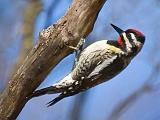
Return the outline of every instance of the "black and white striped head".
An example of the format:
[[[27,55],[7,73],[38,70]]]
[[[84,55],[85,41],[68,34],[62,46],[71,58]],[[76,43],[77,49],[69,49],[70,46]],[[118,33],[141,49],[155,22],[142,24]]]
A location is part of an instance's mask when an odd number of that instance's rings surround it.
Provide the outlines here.
[[[122,46],[126,52],[131,53],[135,55],[140,51],[143,46],[144,42],[145,42],[145,38],[144,34],[137,30],[133,29],[129,29],[125,31],[124,31],[118,27],[112,24],[111,25],[119,34],[118,42],[120,46]]]

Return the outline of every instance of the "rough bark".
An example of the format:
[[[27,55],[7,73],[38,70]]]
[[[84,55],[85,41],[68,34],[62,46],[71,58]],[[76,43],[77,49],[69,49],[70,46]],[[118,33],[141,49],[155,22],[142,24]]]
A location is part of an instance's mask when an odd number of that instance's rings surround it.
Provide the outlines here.
[[[53,68],[66,56],[73,52],[74,51],[70,49],[64,44],[70,44],[68,45],[76,46],[76,45],[81,37],[84,37],[88,35],[91,31],[93,27],[95,21],[100,10],[105,2],[105,0],[73,0],[73,2],[70,7],[69,9],[64,16],[59,20],[58,20],[56,24],[50,26],[42,31],[39,36],[39,41],[35,47],[33,48],[24,62],[18,70],[10,81],[0,97],[0,119],[3,120],[13,120],[17,117],[27,101],[26,98],[29,94],[35,90]]]

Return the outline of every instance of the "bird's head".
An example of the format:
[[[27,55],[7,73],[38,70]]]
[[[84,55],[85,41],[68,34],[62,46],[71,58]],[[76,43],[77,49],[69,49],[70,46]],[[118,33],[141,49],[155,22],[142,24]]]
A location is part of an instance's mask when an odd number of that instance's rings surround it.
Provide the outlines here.
[[[118,40],[118,44],[123,47],[126,52],[130,53],[134,53],[136,55],[141,49],[142,48],[145,41],[145,37],[144,34],[139,31],[135,29],[129,29],[125,31],[118,27],[112,24],[111,25],[119,34]]]

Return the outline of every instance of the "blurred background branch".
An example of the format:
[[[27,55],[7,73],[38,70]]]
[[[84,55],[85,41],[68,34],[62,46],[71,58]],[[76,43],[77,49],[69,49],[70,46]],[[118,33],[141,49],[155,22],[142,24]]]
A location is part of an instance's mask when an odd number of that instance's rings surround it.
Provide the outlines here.
[[[157,90],[157,84],[155,87],[154,83],[155,83],[160,72],[160,63],[158,63],[152,72],[150,76],[146,81],[143,86],[142,86],[137,90],[130,95],[126,98],[117,104],[117,106],[115,106],[115,107],[112,111],[109,117],[107,117],[107,120],[109,119],[110,120],[119,120],[120,117],[133,105],[136,101],[137,100],[142,96],[147,93],[149,94],[151,92],[155,92],[153,91]],[[159,85],[158,87],[160,87]]]
[[[24,9],[23,16],[23,22],[21,28],[22,40],[20,48],[20,52],[17,59],[15,64],[12,69],[10,77],[11,78],[12,76],[17,70],[23,62],[26,57],[33,46],[34,40],[34,36],[35,22],[39,13],[41,12],[42,8],[42,4],[40,0],[28,0]]]
[[[73,103],[73,106],[70,111],[70,120],[81,120],[82,112],[86,101],[88,97],[87,97],[89,93],[87,90],[86,92],[84,92],[76,96]]]

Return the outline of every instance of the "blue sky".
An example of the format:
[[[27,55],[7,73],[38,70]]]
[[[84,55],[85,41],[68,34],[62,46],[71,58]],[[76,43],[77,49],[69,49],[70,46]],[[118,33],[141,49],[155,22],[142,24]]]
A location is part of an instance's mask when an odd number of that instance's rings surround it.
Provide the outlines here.
[[[160,2],[156,1],[136,0],[108,0],[105,4],[98,17],[93,30],[90,35],[86,39],[89,44],[97,40],[104,39],[116,39],[118,36],[116,32],[111,28],[110,23],[116,24],[118,26],[124,29],[133,28],[139,29],[141,31],[146,35],[146,41],[144,47],[140,53],[135,58],[127,68],[121,73],[110,81],[107,82],[91,89],[90,89],[86,100],[83,109],[81,117],[82,120],[105,120],[112,112],[119,102],[124,100],[128,96],[141,87],[150,75],[152,70],[155,63],[159,61],[159,53],[157,50],[155,53],[154,49],[159,46],[159,42],[160,22],[159,23],[160,15]],[[57,95],[46,95],[41,97],[35,98],[31,100],[27,103],[19,116],[17,120],[30,120],[34,118],[36,120],[51,120],[55,119],[62,120],[69,120],[69,114],[70,110],[73,106],[73,103],[76,96],[70,97],[63,100],[52,107],[47,108],[45,104],[55,97]],[[19,49],[20,42],[20,38],[15,37],[17,25],[20,25],[22,13],[16,14],[25,4],[25,2],[19,1],[17,5],[15,3],[13,9],[11,0],[7,0],[0,3],[0,10],[5,12],[1,15],[0,24],[1,26],[0,31],[2,31],[3,25],[11,24],[11,28],[7,28],[11,30],[15,33],[10,35],[14,36],[6,39],[15,39],[13,43],[7,46],[7,49],[3,51],[4,57],[8,62],[8,67],[6,71],[9,71],[10,66],[12,65]],[[159,120],[159,114],[160,108],[158,107],[160,104],[160,97],[157,91],[150,93],[144,94],[137,99],[126,111],[124,111],[119,120]],[[53,13],[49,20],[46,20],[46,13],[51,4],[52,0],[43,1],[44,5],[44,9],[39,15],[36,21],[35,28],[35,44],[38,37],[39,32],[46,26],[46,21],[50,24],[54,23],[61,17],[62,17],[69,6],[71,1],[67,0],[64,1],[60,0],[56,7],[52,13]],[[74,59],[74,55],[72,54],[59,63],[51,72],[47,77],[45,81],[41,84],[39,88],[41,88],[49,86],[61,79],[70,72]],[[0,35],[0,40],[4,45],[3,39],[7,36]],[[17,17],[12,22],[8,20]],[[6,9],[6,7],[11,7],[11,10]],[[16,23],[16,26],[12,25],[12,23]],[[7,54],[11,54],[8,56]],[[7,22],[5,20],[9,21]]]

